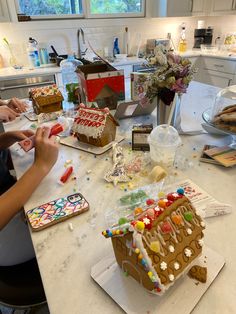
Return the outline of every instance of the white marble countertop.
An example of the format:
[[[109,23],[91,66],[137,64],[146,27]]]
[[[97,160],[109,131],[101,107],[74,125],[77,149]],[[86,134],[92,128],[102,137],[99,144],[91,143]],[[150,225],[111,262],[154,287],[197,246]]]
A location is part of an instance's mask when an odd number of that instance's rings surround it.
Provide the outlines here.
[[[105,213],[110,209],[114,208],[117,198],[126,193],[119,188],[108,185],[103,181],[103,175],[112,164],[111,157],[111,151],[96,157],[91,154],[61,145],[58,161],[47,178],[45,178],[25,206],[25,211],[46,202],[72,193],[74,188],[81,192],[90,203],[90,210],[80,216],[74,217],[67,221],[62,222],[47,229],[31,234],[51,314],[57,314],[102,313],[106,314],[123,312],[115,302],[96,284],[90,276],[91,267],[112,251],[111,241],[102,237],[101,232],[105,227]],[[183,145],[179,154],[189,159],[188,167],[181,169],[176,169],[176,176],[169,180],[180,180],[189,178],[217,199],[233,206],[233,212],[228,215],[207,219],[207,226],[205,234],[205,241],[208,246],[224,256],[227,264],[200,301],[192,313],[198,314],[209,313],[220,314],[235,313],[236,271],[235,267],[236,253],[235,247],[236,229],[234,224],[236,220],[235,202],[236,172],[236,167],[229,169],[207,163],[199,163],[198,159],[204,144],[215,144],[219,145],[229,142],[229,136],[221,137],[208,134],[203,134],[192,136],[182,135]],[[122,120],[120,128],[126,135],[126,139],[122,144],[126,153],[131,156],[135,153],[130,150],[131,133],[132,125],[136,123],[155,123],[155,112],[150,116]],[[57,182],[63,171],[65,160],[72,159],[77,179],[75,186],[75,181],[71,181],[60,187]],[[14,167],[19,178],[33,160],[33,150],[23,157],[18,156],[12,152]],[[30,122],[24,118],[4,125],[6,130],[29,127]],[[74,231],[70,231],[68,226],[69,222],[73,224]],[[87,170],[91,170],[91,174],[87,174]]]
[[[60,73],[61,71],[60,67],[57,66],[53,64],[52,65],[43,67],[34,68],[24,67],[21,69],[14,69],[13,67],[1,68],[0,71],[0,81],[3,80],[9,79],[20,78],[30,76],[44,75],[51,74]],[[116,60],[112,63],[111,63],[114,67],[118,66],[122,66],[136,64],[142,63],[146,60],[135,57],[128,57],[122,59]]]
[[[0,81],[2,80],[18,78],[26,77],[28,76],[43,75],[59,73],[61,72],[60,67],[56,66],[50,66],[48,67],[44,67],[34,68],[24,67],[21,69],[15,69],[11,67],[5,68],[0,69]],[[206,57],[217,58],[235,61],[236,59],[236,55],[228,52],[220,52],[209,54],[211,53],[204,53],[199,50],[190,50],[180,54],[180,55],[186,57],[198,57],[202,56]],[[128,58],[118,59],[111,63],[115,67],[137,64],[141,64],[145,62],[145,59],[134,57],[126,57]]]

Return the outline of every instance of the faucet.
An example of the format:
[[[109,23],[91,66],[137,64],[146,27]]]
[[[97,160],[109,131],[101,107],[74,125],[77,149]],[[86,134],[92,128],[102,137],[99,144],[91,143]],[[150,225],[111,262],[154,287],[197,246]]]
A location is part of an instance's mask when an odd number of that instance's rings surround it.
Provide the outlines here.
[[[82,37],[82,41],[84,45],[85,43],[84,32],[82,28],[79,28],[77,32],[77,36],[78,48],[78,59],[82,59],[82,56],[85,55],[85,54],[87,50],[87,49],[86,47],[85,51],[81,51],[80,42],[80,33]]]

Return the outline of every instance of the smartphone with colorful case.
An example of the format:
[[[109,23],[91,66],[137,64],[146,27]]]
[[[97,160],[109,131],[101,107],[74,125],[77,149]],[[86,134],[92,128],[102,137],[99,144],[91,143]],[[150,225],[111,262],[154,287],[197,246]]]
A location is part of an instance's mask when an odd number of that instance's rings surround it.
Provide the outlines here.
[[[75,193],[49,202],[41,205],[26,212],[26,216],[28,220],[33,231],[39,231],[54,224],[58,223],[71,217],[82,213],[89,210],[89,204],[82,194],[78,193]]]

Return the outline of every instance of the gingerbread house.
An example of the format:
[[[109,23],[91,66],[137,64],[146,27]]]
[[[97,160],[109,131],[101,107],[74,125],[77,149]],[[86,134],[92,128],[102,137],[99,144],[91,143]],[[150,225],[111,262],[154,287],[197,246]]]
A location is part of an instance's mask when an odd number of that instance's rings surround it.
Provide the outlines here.
[[[55,112],[60,110],[62,109],[62,105],[63,97],[60,91],[56,85],[57,84],[53,84],[53,85],[46,86],[38,88],[34,88],[30,89],[29,96],[29,97],[32,101],[33,109],[36,114],[45,113]]]
[[[84,106],[86,105],[81,104],[78,110],[72,127],[72,131],[78,139],[80,141],[84,143],[90,144],[95,146],[102,147],[106,145],[115,140],[116,134],[116,128],[119,124],[118,123],[111,114],[108,108],[101,109],[95,108],[91,108]]]
[[[165,197],[157,201],[151,200],[147,200],[148,205],[143,211],[139,209],[136,213],[140,213],[136,216],[119,219],[119,224],[115,225],[110,229],[103,231],[103,235],[107,238],[111,238],[114,251],[117,262],[123,271],[131,276],[148,290],[157,295],[162,295],[175,281],[189,270],[195,260],[202,253],[203,239],[203,231],[205,224],[187,197],[185,198],[183,189],[178,189],[177,193],[170,193]]]

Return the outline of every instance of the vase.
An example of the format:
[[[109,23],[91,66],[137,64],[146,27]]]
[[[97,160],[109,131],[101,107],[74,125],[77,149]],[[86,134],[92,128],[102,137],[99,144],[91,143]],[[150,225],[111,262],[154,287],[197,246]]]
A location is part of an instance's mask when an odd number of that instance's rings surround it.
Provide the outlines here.
[[[166,124],[168,124],[174,127],[179,131],[181,130],[181,118],[180,113],[181,97],[180,95],[176,93],[173,99],[169,105],[168,105],[159,97],[157,97],[157,125]]]

